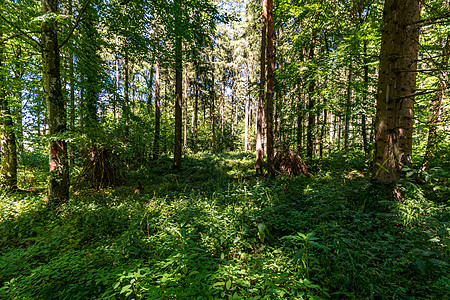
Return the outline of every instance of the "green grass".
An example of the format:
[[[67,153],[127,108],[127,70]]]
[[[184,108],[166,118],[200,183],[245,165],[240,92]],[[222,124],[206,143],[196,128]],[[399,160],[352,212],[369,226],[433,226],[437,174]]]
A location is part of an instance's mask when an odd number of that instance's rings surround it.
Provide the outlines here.
[[[254,176],[254,158],[252,154],[234,153],[202,153],[185,159],[183,170],[174,172],[168,157],[137,168],[129,174],[129,185],[97,191],[74,186],[72,200],[57,209],[47,207],[42,190],[13,195],[0,195],[0,299],[331,299],[446,299],[450,297],[449,251],[450,210],[446,199],[448,184],[439,172],[432,173],[433,178],[419,186],[412,180],[406,180],[401,184],[405,198],[403,202],[391,203],[385,198],[383,188],[366,178],[349,179],[347,175],[353,170],[364,172],[364,159],[352,157],[334,157],[323,164],[322,170],[311,176],[264,178]],[[133,193],[138,181],[145,187],[139,194]]]

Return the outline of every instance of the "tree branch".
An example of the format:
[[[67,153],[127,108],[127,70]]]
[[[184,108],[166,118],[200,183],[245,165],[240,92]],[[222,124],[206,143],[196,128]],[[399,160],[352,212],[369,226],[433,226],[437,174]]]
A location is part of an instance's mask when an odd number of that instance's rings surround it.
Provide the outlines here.
[[[63,41],[58,47],[60,48],[64,46],[69,40],[75,30],[79,24],[80,20],[81,22],[81,17],[83,13],[84,13],[88,5],[91,1],[92,0],[87,0],[84,4],[81,10],[78,15],[74,25],[66,37]]]
[[[432,24],[442,22],[439,20],[445,19],[450,17],[450,13],[449,13],[442,15],[442,16],[430,18],[425,19],[412,23],[406,25],[416,25],[423,26],[430,25]]]
[[[18,34],[14,34],[5,38],[1,40],[0,41],[0,45],[1,45],[5,44],[8,40],[23,36],[23,34],[21,33],[16,33]],[[29,33],[39,33],[37,32],[26,32]]]
[[[22,29],[18,27],[8,20],[2,15],[0,15],[0,18],[4,20],[8,25],[14,28],[20,32],[20,35],[16,35],[16,36],[20,36],[22,35],[29,39],[30,40],[34,43],[40,48],[42,47],[40,43],[32,37],[27,34],[28,33],[22,30]],[[2,42],[3,44],[3,41]]]

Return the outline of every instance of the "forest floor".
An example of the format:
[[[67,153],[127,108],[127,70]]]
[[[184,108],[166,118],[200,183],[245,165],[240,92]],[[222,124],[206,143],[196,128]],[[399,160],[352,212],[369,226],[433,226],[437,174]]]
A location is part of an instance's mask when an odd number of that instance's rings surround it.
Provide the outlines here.
[[[399,185],[405,199],[395,202],[387,200],[382,189],[367,177],[364,159],[357,155],[333,156],[325,161],[321,167],[311,168],[311,176],[265,178],[254,176],[254,154],[234,153],[201,153],[184,159],[182,171],[174,172],[167,156],[129,172],[127,185],[99,190],[88,188],[85,184],[75,183],[70,201],[57,208],[49,207],[45,201],[45,173],[38,165],[28,162],[21,170],[20,184],[29,191],[10,195],[0,194],[0,299],[333,299],[450,299],[450,191],[448,177],[450,170],[435,168],[418,181],[412,171]],[[142,189],[135,189],[142,182]]]

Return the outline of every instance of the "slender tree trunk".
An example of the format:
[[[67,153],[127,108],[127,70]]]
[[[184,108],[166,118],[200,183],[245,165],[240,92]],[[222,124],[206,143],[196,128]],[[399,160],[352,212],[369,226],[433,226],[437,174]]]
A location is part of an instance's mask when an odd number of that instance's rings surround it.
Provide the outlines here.
[[[214,65],[214,57],[212,57],[212,82],[210,90],[211,105],[211,109],[212,129],[212,150],[214,151],[216,150],[216,146],[215,126],[215,86]],[[213,51],[213,47],[212,45],[212,49]]]
[[[153,83],[154,71],[152,67],[150,67],[149,78],[148,82],[147,83],[148,96],[147,99],[147,112],[150,113],[152,108],[152,101]]]
[[[17,132],[17,144],[19,155],[23,157],[24,151],[24,135],[23,116],[23,112],[22,99],[24,95],[23,96],[22,89],[22,85],[20,85],[17,95],[18,99],[17,100],[19,107],[18,106],[17,117],[17,127],[18,125]],[[22,74],[19,79],[22,80]]]
[[[401,175],[402,166],[412,166],[412,142],[414,107],[414,95],[416,91],[416,76],[418,49],[419,28],[417,24],[420,19],[420,0],[387,0],[384,4],[380,62],[377,96],[377,106],[375,126],[375,147],[373,171],[374,178],[386,183],[396,182]]]
[[[323,119],[321,129],[319,144],[319,157],[321,163],[323,160],[323,149],[324,137],[327,125],[327,117],[328,111],[329,110],[325,109],[323,111]],[[324,102],[326,100],[325,98]]]
[[[266,114],[267,136],[267,166],[268,172],[271,177],[275,177],[274,158],[274,142],[273,105],[273,101],[274,91],[273,93],[274,77],[273,73],[274,71],[274,31],[273,8],[273,0],[267,0],[267,68],[267,83],[266,106]]]
[[[131,102],[132,104],[132,114],[135,115],[136,113],[136,76],[137,78],[136,73],[133,67],[133,64],[131,64],[130,69],[131,76],[132,94]]]
[[[314,112],[316,104],[314,95],[315,85],[315,81],[314,77],[313,70],[310,70],[310,74],[311,78],[308,84],[308,113],[307,136],[307,157],[312,159],[315,152],[314,134],[315,126],[315,112]],[[309,53],[309,60],[314,59],[315,45],[315,37],[313,37],[312,42]]]
[[[246,66],[246,88],[247,94],[246,92],[245,109],[245,126],[244,147],[244,152],[247,152],[249,147],[249,129],[250,109],[250,92],[249,71],[249,63],[247,59]]]
[[[301,111],[297,116],[297,150],[299,154],[302,153],[303,143],[302,144],[303,138],[303,114]]]
[[[345,119],[344,140],[344,151],[348,153],[349,145],[349,138],[350,126],[349,128],[351,116],[351,103],[352,87],[351,89],[352,81],[352,63],[350,63],[348,74],[348,75],[347,96],[345,110],[346,108],[345,115]]]
[[[160,72],[159,65],[157,62],[155,65],[155,131],[153,149],[153,159],[158,159],[159,155],[159,151],[160,129],[160,77]]]
[[[22,101],[22,91],[23,85],[22,81],[24,73],[24,66],[22,62],[18,61],[14,63],[15,67],[14,72],[14,76],[17,83],[16,90],[16,101],[18,105],[17,111],[11,111],[15,115],[17,119],[17,127],[15,131],[16,135],[17,149],[20,154],[23,154],[24,150],[23,135],[23,124]],[[13,52],[16,58],[20,58],[23,53],[22,49],[20,45],[13,47]]]
[[[260,63],[260,87],[258,104],[257,119],[256,146],[256,172],[259,174],[263,174],[263,162],[264,158],[263,145],[263,116],[265,97],[264,88],[265,90],[265,79],[266,73],[265,69],[266,59],[266,30],[267,8],[267,0],[262,0],[262,25],[261,30],[262,34],[261,40]]]
[[[182,39],[180,34],[178,34],[175,41],[175,97],[175,131],[174,135],[175,139],[174,148],[174,163],[173,165],[174,169],[180,169],[182,161],[182,73],[183,69],[182,60]],[[178,32],[182,31],[180,16],[181,12],[176,14],[175,21],[175,31]],[[176,4],[177,10],[181,11],[182,7],[182,0],[176,0]]]
[[[340,116],[336,116],[335,121],[336,119],[337,135],[337,150],[340,150],[341,148],[341,126],[341,118]]]
[[[304,106],[302,94],[300,92],[300,85],[298,88],[298,92],[297,113],[297,151],[301,156],[303,145],[302,140],[303,142],[303,120],[304,116],[303,115],[303,104]]]
[[[188,89],[187,70],[187,63],[185,63],[184,72],[184,79],[185,77],[184,84],[184,99],[183,103],[184,107],[184,135],[183,146],[185,158],[187,155],[187,121],[188,123],[187,116],[188,94],[187,87]]]
[[[1,149],[0,180],[0,186],[3,187],[9,191],[13,191],[17,189],[17,160],[16,137],[14,131],[14,126],[10,108],[8,101],[6,82],[6,77],[7,71],[4,65],[4,45],[0,45],[0,145]],[[3,40],[3,32],[0,32],[0,39]],[[4,30],[0,27],[2,31]]]
[[[123,110],[122,114],[125,121],[125,137],[128,138],[129,134],[129,82],[129,73],[130,69],[128,57],[128,50],[125,50],[124,61],[123,70],[124,68],[124,99]]]
[[[212,82],[213,80],[212,89],[213,89],[211,97],[211,109],[212,127],[212,150],[215,151],[216,151],[216,138],[215,125],[216,127],[215,120],[215,91],[214,86],[215,84],[214,75],[213,73]]]
[[[48,117],[49,132],[51,136],[60,135],[66,131],[66,116],[65,105],[62,94],[60,70],[60,61],[57,31],[57,22],[53,19],[47,19],[43,21],[41,28],[42,36],[41,42],[42,44],[42,58],[43,74],[42,78],[44,95],[46,101]],[[49,179],[48,198],[50,203],[59,204],[69,199],[69,174],[66,141],[58,138],[51,138],[49,144],[49,166],[50,172]],[[58,5],[57,0],[41,0],[42,13],[46,14],[50,13],[57,14]]]
[[[225,83],[226,79],[225,75],[223,75],[222,82],[222,86],[220,104],[220,120],[221,124],[220,125],[222,142],[223,144],[224,134],[224,128],[225,110]]]
[[[70,129],[73,133],[75,130],[75,92],[74,69],[74,55],[73,50],[69,46],[69,74],[70,96]],[[70,143],[69,154],[70,159],[68,163],[72,166],[74,165],[75,153],[75,147],[74,142]],[[69,15],[73,15],[73,7],[72,0],[69,0]]]
[[[118,111],[116,111],[117,106],[119,102],[119,84],[120,80],[119,75],[120,77],[119,68],[119,55],[120,54],[116,53],[115,64],[115,82],[116,86],[115,95],[115,99],[113,108],[114,112],[114,117],[116,120],[116,125],[120,124],[119,123],[119,115]],[[118,38],[116,36],[116,47],[118,43]]]
[[[442,61],[441,61],[439,81],[438,90],[436,94],[431,101],[431,111],[430,116],[428,122],[428,133],[426,151],[421,165],[421,169],[424,170],[428,169],[431,160],[433,159],[438,129],[439,116],[441,115],[442,105],[443,100],[445,96],[445,92],[447,88],[448,77],[446,71],[444,71],[448,69],[449,62],[450,46],[450,34],[447,36],[445,45],[443,49]]]
[[[369,84],[369,68],[367,60],[367,43],[368,42],[364,41],[363,48],[364,54],[363,52],[364,61],[365,59],[364,66],[364,82],[363,103],[363,107],[364,105],[362,116],[362,129],[363,149],[364,153],[367,155],[369,154],[368,143],[367,139],[366,118],[366,107]]]
[[[235,102],[235,98],[234,94],[235,92],[234,87],[234,83],[232,84],[231,97],[231,133],[232,140],[234,140],[234,135],[235,121],[234,123],[235,117],[235,106],[236,108]]]
[[[198,147],[197,143],[198,139],[198,113],[199,83],[199,79],[198,62],[196,62],[195,65],[195,84],[194,82],[195,90],[194,106],[193,109],[194,109],[193,116],[193,135],[194,141],[193,139],[194,145],[194,153],[198,153]]]

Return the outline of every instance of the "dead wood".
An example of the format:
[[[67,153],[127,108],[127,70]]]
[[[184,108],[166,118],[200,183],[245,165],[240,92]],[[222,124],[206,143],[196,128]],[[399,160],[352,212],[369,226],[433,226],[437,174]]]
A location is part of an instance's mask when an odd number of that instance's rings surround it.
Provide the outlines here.
[[[306,164],[297,152],[293,149],[278,149],[275,158],[275,170],[280,173],[286,175],[297,176],[302,174],[309,175]]]

